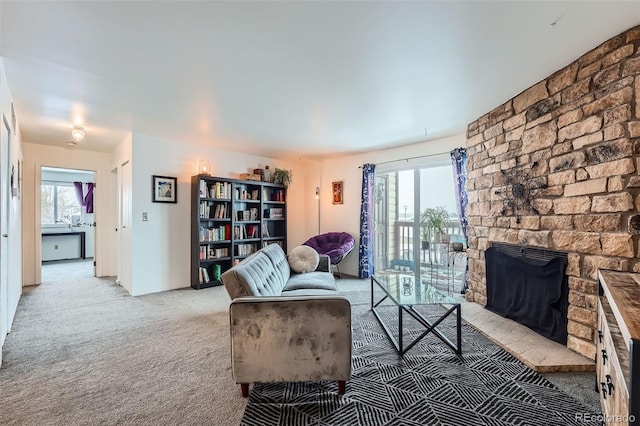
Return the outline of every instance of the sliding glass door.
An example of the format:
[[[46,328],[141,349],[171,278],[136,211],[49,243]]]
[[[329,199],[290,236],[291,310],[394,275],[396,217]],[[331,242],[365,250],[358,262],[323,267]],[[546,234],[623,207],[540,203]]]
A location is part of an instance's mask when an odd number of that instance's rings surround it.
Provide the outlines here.
[[[434,280],[445,279],[447,264],[448,244],[451,239],[457,239],[460,232],[459,222],[456,211],[452,167],[447,155],[441,158],[425,160],[404,165],[378,166],[376,172],[375,210],[374,215],[376,229],[375,238],[375,273],[395,272],[402,271],[415,274],[418,278],[426,278]]]

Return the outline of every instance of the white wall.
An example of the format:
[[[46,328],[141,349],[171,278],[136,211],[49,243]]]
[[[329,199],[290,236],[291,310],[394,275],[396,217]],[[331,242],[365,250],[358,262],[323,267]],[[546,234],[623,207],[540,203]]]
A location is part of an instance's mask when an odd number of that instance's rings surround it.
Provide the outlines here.
[[[8,272],[8,314],[9,320],[7,326],[10,329],[22,291],[23,267],[23,260],[22,249],[23,245],[22,224],[22,212],[25,201],[25,196],[30,190],[22,184],[20,188],[20,197],[9,196],[8,212],[1,212],[8,215],[8,236],[8,253],[2,253],[2,256],[7,256]],[[4,118],[11,126],[12,118],[11,107],[13,100],[6,79],[3,62],[0,62],[0,117]],[[16,114],[16,134],[11,135],[9,158],[10,165],[15,169],[15,178],[18,179],[18,163],[23,157],[21,138],[18,125],[19,121],[19,110]],[[0,314],[5,316],[5,308],[0,306]],[[5,338],[4,332],[0,337],[0,347]],[[2,358],[0,353],[0,363]]]
[[[25,225],[23,229],[24,247],[23,251],[24,269],[23,285],[41,284],[41,248],[40,201],[41,167],[45,166],[80,170],[95,171],[94,210],[96,247],[94,259],[96,263],[96,276],[103,276],[116,275],[110,264],[108,254],[113,248],[108,234],[113,227],[111,211],[115,206],[109,192],[111,155],[97,152],[69,149],[24,142],[23,147],[24,159],[24,183],[23,214],[22,218]],[[90,143],[89,137],[83,143]]]
[[[164,139],[142,134],[134,134],[132,144],[133,181],[132,226],[132,295],[138,295],[190,286],[190,248],[191,198],[190,192],[191,176],[197,174],[198,160],[208,158],[212,167],[212,175],[238,179],[239,174],[269,165],[272,170],[278,167],[292,170],[294,178],[288,192],[288,246],[292,247],[304,241],[308,232],[306,217],[307,206],[314,195],[305,193],[306,179],[305,167],[302,162],[277,160],[195,144]],[[151,188],[153,175],[173,176],[178,178],[177,204],[152,203]],[[142,212],[147,212],[149,219],[146,223],[142,221]]]
[[[113,239],[113,232],[108,233],[99,225],[104,222],[111,232],[117,225],[115,212],[117,203],[110,191],[111,170],[119,168],[126,161],[131,161],[133,174],[131,258],[122,260],[131,262],[131,294],[138,295],[186,287],[190,285],[190,223],[191,219],[190,188],[191,176],[197,173],[198,160],[207,159],[211,162],[213,175],[234,178],[245,172],[266,166],[292,169],[294,178],[288,193],[288,248],[297,246],[318,232],[318,213],[315,192],[316,185],[321,187],[321,232],[346,231],[359,238],[360,193],[362,171],[358,167],[367,162],[376,163],[447,152],[466,143],[463,135],[391,149],[376,151],[346,157],[321,160],[277,160],[201,145],[164,139],[142,134],[136,134],[126,139],[112,154],[105,154],[28,144],[24,144],[25,160],[25,186],[34,189],[24,200],[26,206],[23,219],[34,226],[25,226],[25,284],[39,283],[40,252],[35,246],[35,229],[35,193],[39,194],[39,174],[35,172],[42,166],[96,170],[96,214],[98,241],[101,229],[106,233],[97,249],[96,262],[104,264],[99,276],[116,275],[115,266],[111,266],[109,252],[118,248]],[[154,203],[150,200],[152,175],[174,176],[178,178],[177,204]],[[344,180],[344,205],[333,205],[331,201],[331,181]],[[355,250],[346,260],[342,268],[345,274],[357,275],[358,254]],[[142,212],[148,212],[149,221],[142,222]],[[99,250],[105,251],[103,260]],[[98,205],[108,206],[102,210]]]
[[[321,162],[320,174],[321,196],[321,232],[348,232],[356,238],[356,246],[359,242],[360,233],[359,228],[361,193],[362,171],[359,167],[366,163],[379,163],[405,159],[420,156],[425,156],[443,153],[448,153],[455,148],[466,146],[466,138],[464,134],[390,149],[374,151],[346,157],[326,159]],[[358,252],[355,248],[342,263],[340,268],[343,273],[354,276],[358,276]],[[332,181],[344,181],[344,204],[332,205]],[[317,234],[317,222],[313,225],[313,218],[317,218],[317,214],[310,213],[307,225],[308,234],[302,241]],[[315,191],[315,183],[317,179],[309,178],[306,191],[310,193]],[[312,172],[317,173],[317,169]]]

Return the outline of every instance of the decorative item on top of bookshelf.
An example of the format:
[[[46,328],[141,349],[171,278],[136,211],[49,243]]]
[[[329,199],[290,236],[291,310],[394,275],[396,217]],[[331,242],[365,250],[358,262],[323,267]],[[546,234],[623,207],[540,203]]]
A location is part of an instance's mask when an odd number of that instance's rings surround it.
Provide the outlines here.
[[[257,180],[264,181],[264,170],[259,168],[255,169],[253,169],[253,174],[258,176],[261,178]]]
[[[287,188],[292,182],[292,171],[283,169],[276,168],[272,175],[273,181],[274,183],[283,185]]]
[[[336,182],[332,182],[332,204],[343,204],[343,181],[334,181]]]
[[[169,203],[177,203],[177,177],[172,177],[152,175],[152,202]]]
[[[210,161],[205,159],[201,159],[200,161],[199,159],[199,164],[198,171],[200,175],[210,175],[211,173],[211,168]]]
[[[266,182],[272,182],[272,177],[270,167],[269,165],[266,165],[264,170],[263,179]]]
[[[240,175],[240,179],[242,180],[257,181],[261,181],[261,178],[259,174],[249,173],[241,173]]]

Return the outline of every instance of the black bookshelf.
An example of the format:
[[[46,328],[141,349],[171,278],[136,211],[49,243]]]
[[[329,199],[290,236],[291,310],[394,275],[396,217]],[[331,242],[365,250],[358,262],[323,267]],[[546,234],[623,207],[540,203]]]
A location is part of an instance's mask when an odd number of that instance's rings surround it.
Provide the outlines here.
[[[200,289],[222,285],[218,276],[240,261],[268,244],[278,244],[286,251],[286,186],[266,182],[230,179],[205,175],[192,176],[191,265],[191,288]]]

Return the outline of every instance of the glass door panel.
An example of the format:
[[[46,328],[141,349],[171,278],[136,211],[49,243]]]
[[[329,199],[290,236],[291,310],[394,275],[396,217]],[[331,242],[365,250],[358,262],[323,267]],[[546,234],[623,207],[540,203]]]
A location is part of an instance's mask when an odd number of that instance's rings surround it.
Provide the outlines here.
[[[402,170],[376,172],[376,183],[374,216],[375,230],[375,273],[403,272],[415,274],[418,279],[425,278],[437,281],[446,280],[449,250],[447,235],[461,234],[456,209],[452,169],[447,160],[436,164],[415,166]],[[429,217],[431,221],[424,221]]]

